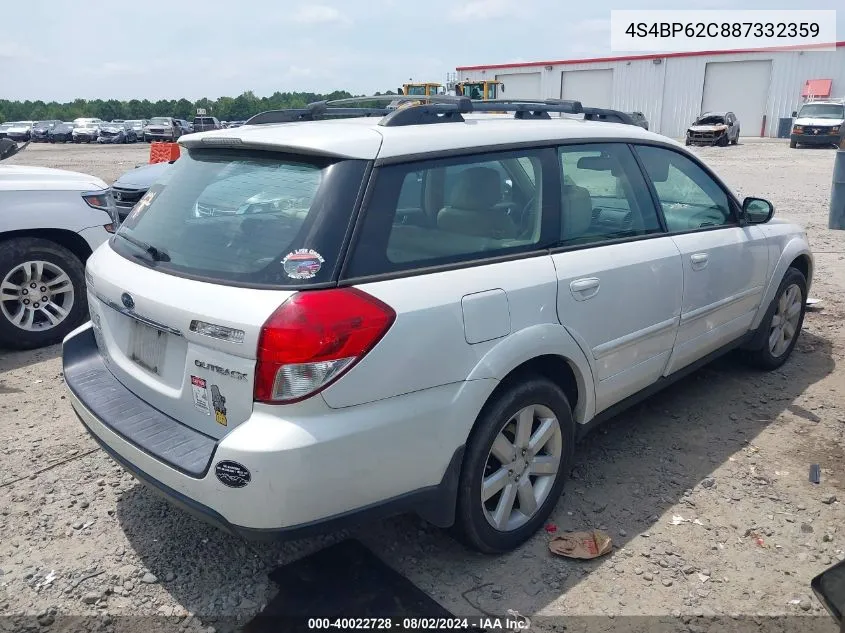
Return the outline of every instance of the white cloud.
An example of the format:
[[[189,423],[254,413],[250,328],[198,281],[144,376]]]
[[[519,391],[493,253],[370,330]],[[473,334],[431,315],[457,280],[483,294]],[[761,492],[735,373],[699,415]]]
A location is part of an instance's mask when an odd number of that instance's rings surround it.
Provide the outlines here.
[[[293,21],[300,24],[316,24],[339,23],[345,23],[349,22],[348,18],[342,14],[339,10],[333,7],[322,5],[308,5],[299,8],[292,17]]]
[[[510,0],[474,0],[452,10],[449,17],[454,21],[486,20],[511,16],[517,16],[525,8]]]

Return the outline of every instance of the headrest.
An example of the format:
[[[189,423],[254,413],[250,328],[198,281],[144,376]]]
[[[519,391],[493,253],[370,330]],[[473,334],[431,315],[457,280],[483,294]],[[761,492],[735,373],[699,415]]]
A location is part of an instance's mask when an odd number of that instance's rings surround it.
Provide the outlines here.
[[[563,240],[578,238],[589,229],[592,222],[592,202],[588,189],[574,185],[564,185],[562,201],[561,234]]]
[[[473,210],[486,210],[501,201],[501,174],[494,169],[486,167],[472,167],[460,172],[452,188],[448,206]]]

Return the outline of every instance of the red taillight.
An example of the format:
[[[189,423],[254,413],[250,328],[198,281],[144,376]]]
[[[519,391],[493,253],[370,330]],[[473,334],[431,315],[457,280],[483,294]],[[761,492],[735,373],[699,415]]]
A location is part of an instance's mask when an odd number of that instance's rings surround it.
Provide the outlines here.
[[[309,397],[335,381],[373,348],[391,326],[396,316],[392,308],[375,298],[355,288],[340,288],[297,293],[280,306],[263,325],[258,344],[254,394],[255,401],[269,403],[289,403]]]

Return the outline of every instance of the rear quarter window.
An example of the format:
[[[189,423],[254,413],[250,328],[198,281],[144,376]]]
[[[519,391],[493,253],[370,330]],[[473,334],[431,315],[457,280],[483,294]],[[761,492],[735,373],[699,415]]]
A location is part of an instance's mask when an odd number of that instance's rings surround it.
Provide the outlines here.
[[[557,166],[554,150],[531,149],[381,167],[377,173],[372,196],[364,209],[345,275],[351,278],[394,273],[438,266],[478,261],[537,250],[556,238],[560,221],[554,186],[550,189],[546,182],[560,178],[549,170]]]
[[[162,271],[216,282],[279,287],[306,285],[331,281],[335,273],[342,244],[361,185],[365,166],[364,161],[339,161],[256,151],[212,150],[189,150],[175,163],[165,179],[155,184],[129,215],[112,242],[113,248],[125,256]]]

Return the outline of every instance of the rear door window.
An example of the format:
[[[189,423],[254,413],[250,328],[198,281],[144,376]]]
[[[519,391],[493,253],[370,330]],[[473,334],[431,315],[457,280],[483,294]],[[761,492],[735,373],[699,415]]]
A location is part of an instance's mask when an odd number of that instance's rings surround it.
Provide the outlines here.
[[[129,215],[111,243],[123,255],[160,270],[219,282],[280,286],[297,286],[330,281],[338,264],[339,252],[349,224],[364,172],[364,161],[338,161],[256,151],[192,149],[184,153],[169,172],[167,179],[154,185]]]
[[[661,232],[660,222],[645,180],[629,147],[621,143],[603,143],[597,144],[562,146],[559,151],[560,163],[562,170],[562,202],[561,245],[570,246],[646,235]]]
[[[357,277],[481,260],[506,255],[539,250],[545,243],[556,241],[560,214],[554,210],[558,200],[555,190],[547,197],[546,180],[557,180],[557,175],[548,173],[557,166],[553,149],[515,151],[380,167],[376,178],[374,192],[365,210],[346,273],[346,277]]]

